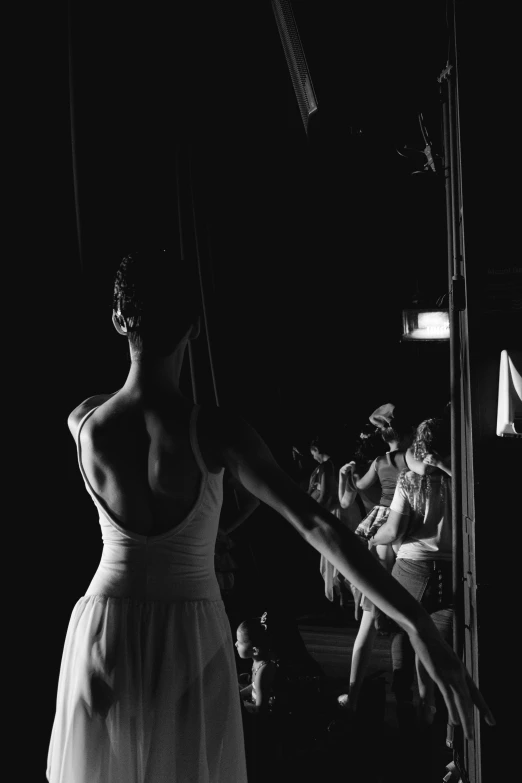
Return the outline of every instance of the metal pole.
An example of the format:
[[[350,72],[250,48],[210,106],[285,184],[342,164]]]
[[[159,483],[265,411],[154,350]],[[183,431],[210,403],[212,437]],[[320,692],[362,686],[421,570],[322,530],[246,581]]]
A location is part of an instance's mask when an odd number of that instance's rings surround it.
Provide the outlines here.
[[[466,308],[465,293],[465,281],[462,273],[463,255],[463,235],[460,229],[461,201],[459,134],[456,61],[455,12],[453,0],[448,0],[449,49],[447,65],[438,80],[441,84],[444,146],[444,172],[445,176],[448,262],[450,338],[451,447],[452,481],[452,564],[454,616],[453,623],[453,647],[459,658],[464,655],[464,642],[463,524],[464,520],[462,486],[466,476],[462,450],[463,430],[462,350],[461,313]],[[469,780],[462,764],[456,744],[461,747],[464,739],[459,731],[457,744],[455,727],[448,725],[446,744],[454,750],[454,760],[457,764],[463,781]]]
[[[455,34],[453,8],[450,16],[450,56],[453,61],[453,66],[447,78],[451,203],[452,243],[453,247],[452,260],[451,317],[450,333],[451,337],[450,349],[452,370],[452,421],[452,515],[454,535],[453,564],[453,580],[455,613],[454,628],[454,645],[456,653],[461,655],[463,650],[462,618],[463,606],[463,538],[461,528],[463,517],[462,486],[464,467],[462,463],[462,440],[463,400],[461,387],[462,379],[461,311],[465,310],[465,298],[464,279],[461,268],[462,258],[460,241],[461,237],[459,224],[460,204],[459,170],[457,153],[458,145],[458,133],[456,99]]]

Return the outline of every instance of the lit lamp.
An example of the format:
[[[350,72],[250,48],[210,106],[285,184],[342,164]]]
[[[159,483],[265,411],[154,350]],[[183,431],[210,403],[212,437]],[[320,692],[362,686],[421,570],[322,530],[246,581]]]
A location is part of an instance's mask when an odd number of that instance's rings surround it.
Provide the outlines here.
[[[402,341],[445,341],[449,340],[450,335],[449,314],[447,309],[439,308],[431,308],[429,309],[411,309],[403,310],[403,328]]]

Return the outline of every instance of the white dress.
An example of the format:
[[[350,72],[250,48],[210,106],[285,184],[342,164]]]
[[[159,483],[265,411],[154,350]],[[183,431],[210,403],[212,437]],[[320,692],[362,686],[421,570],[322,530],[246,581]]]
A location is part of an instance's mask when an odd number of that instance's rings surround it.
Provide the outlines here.
[[[198,446],[196,434],[197,406],[191,418],[190,432],[193,452],[202,474],[199,497],[189,516],[171,532],[147,537],[123,530],[90,486],[82,466],[78,432],[78,460],[85,484],[98,510],[103,542],[101,562],[87,591],[74,607],[65,641],[58,686],[56,712],[48,755],[47,778],[50,783],[247,783],[241,712],[232,637],[214,569],[214,548],[222,500],[222,474],[208,473]]]

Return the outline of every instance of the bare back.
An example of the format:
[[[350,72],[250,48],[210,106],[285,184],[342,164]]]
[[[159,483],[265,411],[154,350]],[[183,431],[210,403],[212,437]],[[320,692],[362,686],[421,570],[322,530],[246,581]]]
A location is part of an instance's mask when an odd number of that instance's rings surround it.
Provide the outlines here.
[[[192,404],[166,398],[154,401],[134,400],[119,392],[97,407],[83,403],[85,411],[96,407],[86,418],[78,433],[80,461],[87,479],[95,495],[102,501],[121,527],[133,533],[146,536],[159,535],[175,528],[186,518],[197,501],[203,477],[194,455],[190,439],[189,429]],[[220,468],[203,439],[202,448],[204,462],[211,472],[217,472]]]

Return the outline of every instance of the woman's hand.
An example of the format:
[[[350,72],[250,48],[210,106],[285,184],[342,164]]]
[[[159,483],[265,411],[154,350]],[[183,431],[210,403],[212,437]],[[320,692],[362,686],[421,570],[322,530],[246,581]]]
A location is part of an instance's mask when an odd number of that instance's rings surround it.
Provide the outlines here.
[[[429,465],[445,472],[450,476],[452,475],[451,468],[451,459],[449,455],[446,460],[441,458],[438,454],[434,453],[426,454],[423,460],[423,464]]]
[[[441,692],[448,710],[449,722],[454,725],[462,725],[465,736],[469,740],[473,739],[473,704],[477,707],[489,725],[495,725],[495,720],[484,699],[461,661],[450,646],[446,643],[434,625],[430,623],[428,627],[408,634],[410,641],[418,657]]]
[[[426,454],[426,455],[423,460],[423,463],[434,467],[440,468],[442,461],[437,455],[433,454]]]
[[[348,473],[352,473],[355,468],[356,463],[353,461],[349,461],[351,462],[347,463],[341,467],[339,472],[341,476],[345,477]]]

